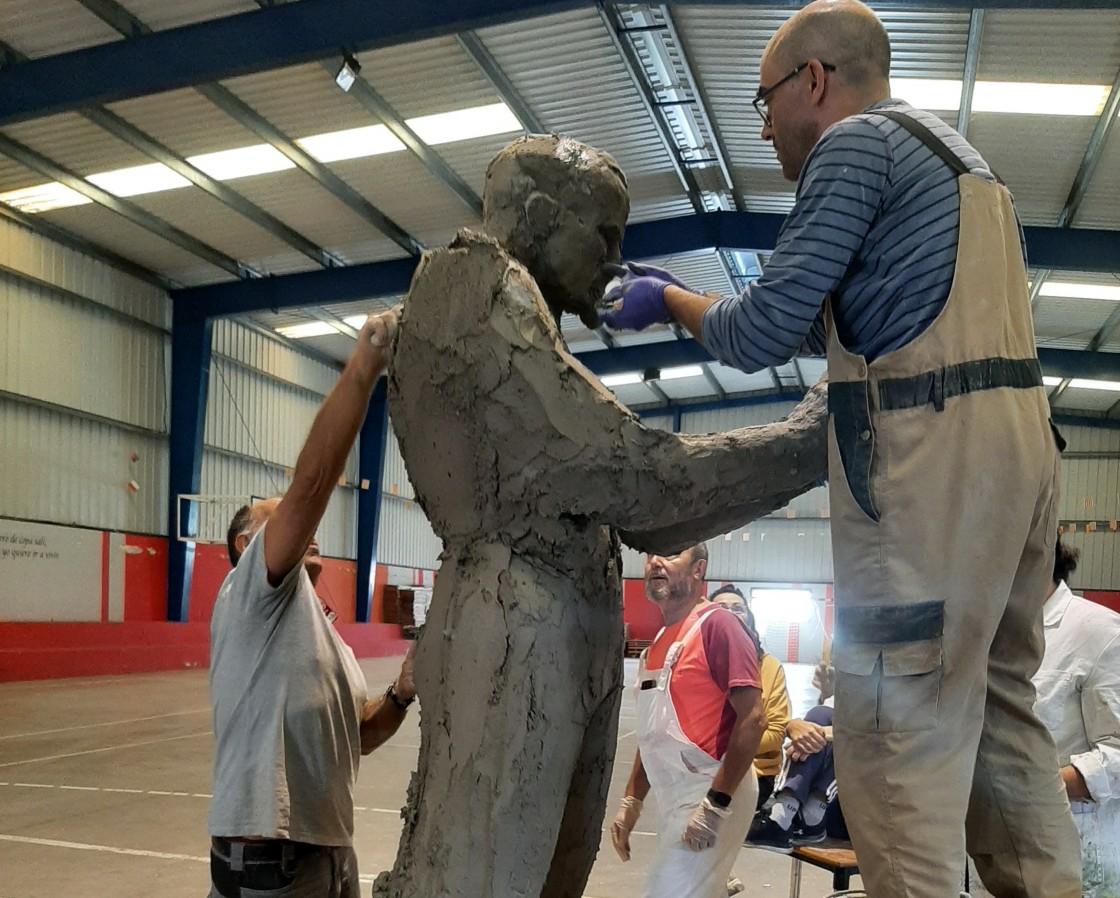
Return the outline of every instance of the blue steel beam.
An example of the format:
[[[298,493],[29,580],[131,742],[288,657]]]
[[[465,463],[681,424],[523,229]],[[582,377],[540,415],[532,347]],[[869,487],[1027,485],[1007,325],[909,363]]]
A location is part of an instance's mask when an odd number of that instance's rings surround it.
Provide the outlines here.
[[[170,292],[178,308],[190,320],[267,310],[328,304],[402,294],[407,290],[417,260],[409,258],[317,271],[175,290]],[[784,217],[780,214],[733,212],[713,212],[635,224],[627,228],[623,249],[625,258],[642,259],[714,248],[730,248],[765,252],[771,250]],[[1074,228],[1026,227],[1025,232],[1031,264],[1041,268],[1092,271],[1114,271],[1120,269],[1120,232]]]
[[[357,534],[358,546],[356,620],[360,623],[368,623],[370,618],[377,559],[377,544],[381,506],[383,467],[388,429],[387,378],[381,377],[377,382],[359,436],[359,483],[366,485],[358,493],[358,511]]]
[[[169,543],[167,620],[184,622],[188,619],[190,590],[193,571],[194,544],[177,540],[179,503],[177,496],[199,494],[206,404],[210,364],[212,320],[192,321],[183,319],[176,306],[173,311],[170,433],[169,442],[169,512],[168,529]],[[192,532],[196,511],[192,508],[187,532]]]
[[[0,72],[0,126],[64,111],[105,104],[329,57],[342,48],[354,53],[581,8],[595,9],[595,0],[459,0],[455,4],[419,3],[412,0],[302,0],[105,44],[13,65]],[[990,8],[1025,9],[1120,9],[1120,0],[931,0],[927,3],[882,4],[887,7],[957,9]],[[690,0],[688,4],[800,7],[799,0]]]
[[[302,0],[87,48],[12,66],[0,73],[0,125],[93,105],[99,105],[331,57],[343,48],[352,53],[396,45],[580,7],[594,8],[594,0],[459,0],[454,4],[418,3],[413,0]]]

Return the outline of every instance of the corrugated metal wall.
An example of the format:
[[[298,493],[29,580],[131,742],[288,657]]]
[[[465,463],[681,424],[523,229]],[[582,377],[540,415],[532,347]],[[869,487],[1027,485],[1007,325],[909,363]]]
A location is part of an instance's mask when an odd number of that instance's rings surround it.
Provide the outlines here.
[[[165,530],[167,466],[168,373],[170,305],[165,293],[77,252],[55,244],[11,222],[0,220],[0,463],[6,473],[0,482],[0,515],[100,528],[159,534]]]
[[[442,543],[433,531],[422,509],[415,501],[415,494],[407,475],[395,434],[391,429],[387,442],[382,488],[382,504],[378,538],[378,563],[405,567],[435,569],[438,565],[438,557],[442,549]]]
[[[1063,521],[1073,523],[1091,521],[1103,523],[1095,532],[1084,533],[1084,523],[1077,524],[1075,532],[1068,533],[1062,538],[1081,550],[1081,560],[1070,585],[1075,589],[1120,589],[1120,532],[1110,530],[1110,522],[1120,520],[1120,430],[1083,426],[1062,425],[1061,430],[1068,444],[1063,460],[1063,471],[1059,514]]]
[[[286,489],[297,458],[319,406],[338,378],[338,370],[231,320],[215,321],[205,427],[201,485],[203,495],[234,496],[268,496],[280,494]],[[320,549],[324,555],[356,558],[356,509],[357,449],[350,453],[344,472],[346,485],[337,487],[318,530]]]

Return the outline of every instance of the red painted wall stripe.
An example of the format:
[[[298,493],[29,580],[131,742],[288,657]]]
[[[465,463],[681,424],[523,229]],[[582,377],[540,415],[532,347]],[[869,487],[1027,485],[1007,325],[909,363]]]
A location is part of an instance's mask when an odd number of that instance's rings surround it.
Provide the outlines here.
[[[790,623],[788,628],[787,637],[787,651],[786,658],[787,662],[794,663],[798,662],[799,658],[799,623]]]
[[[101,562],[101,609],[100,620],[104,623],[109,621],[109,588],[110,574],[109,570],[110,548],[110,534],[102,531]]]

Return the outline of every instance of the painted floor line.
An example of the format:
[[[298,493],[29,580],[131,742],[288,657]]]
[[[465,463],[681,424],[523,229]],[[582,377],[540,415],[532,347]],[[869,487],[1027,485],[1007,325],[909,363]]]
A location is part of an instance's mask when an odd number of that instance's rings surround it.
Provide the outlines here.
[[[213,796],[209,793],[190,793],[182,791],[148,790],[111,787],[97,787],[62,784],[20,783],[0,783],[0,786],[4,786],[47,789],[57,788],[63,790],[147,795],[158,796],[203,798],[209,800]]]
[[[139,857],[174,860],[184,860],[209,863],[209,857],[204,857],[139,849],[118,848],[118,847],[14,835],[8,834],[0,834],[0,841],[77,850],[101,852]]]
[[[0,741],[60,733],[132,723],[144,722],[180,716],[212,713],[209,708],[199,709],[148,716],[67,727],[0,736]]]
[[[139,747],[205,736],[209,737],[212,733],[208,730],[203,732],[152,740],[106,746],[99,748],[22,760],[0,763],[0,768],[4,768],[86,755],[118,750],[128,748]]]

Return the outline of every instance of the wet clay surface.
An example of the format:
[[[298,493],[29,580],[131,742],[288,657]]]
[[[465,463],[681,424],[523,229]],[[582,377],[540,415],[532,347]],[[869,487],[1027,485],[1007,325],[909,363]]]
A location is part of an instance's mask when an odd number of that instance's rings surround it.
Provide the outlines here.
[[[526,142],[521,166],[517,146],[498,155],[487,177],[487,226],[503,240],[464,230],[449,247],[425,254],[406,299],[389,377],[390,411],[411,481],[444,549],[415,671],[421,709],[421,748],[396,864],[375,889],[377,896],[580,896],[597,851],[616,738],[622,667],[619,537],[637,549],[669,553],[744,524],[787,503],[825,475],[827,410],[823,386],[815,387],[787,422],[708,436],[675,435],[648,429],[566,351],[555,320],[562,309],[590,315],[603,284],[600,262],[616,259],[626,210],[624,182],[603,153]]]

